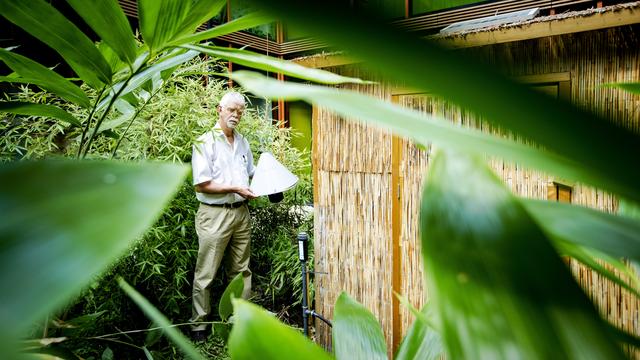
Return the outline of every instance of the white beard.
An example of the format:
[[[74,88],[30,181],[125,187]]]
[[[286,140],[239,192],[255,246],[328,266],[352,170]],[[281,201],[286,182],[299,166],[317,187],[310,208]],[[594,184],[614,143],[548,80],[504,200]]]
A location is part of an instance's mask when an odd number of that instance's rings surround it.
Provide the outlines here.
[[[228,120],[227,123],[227,127],[231,129],[235,129],[235,128],[238,124],[238,122],[234,120]]]

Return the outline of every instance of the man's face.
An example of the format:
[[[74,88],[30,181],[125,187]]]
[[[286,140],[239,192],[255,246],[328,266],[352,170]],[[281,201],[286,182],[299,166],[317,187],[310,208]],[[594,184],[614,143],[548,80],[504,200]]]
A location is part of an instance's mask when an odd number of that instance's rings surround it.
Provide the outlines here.
[[[218,110],[219,116],[221,122],[221,126],[225,126],[231,129],[233,129],[237,126],[240,121],[244,111],[245,107],[242,103],[236,102],[231,102],[224,106],[218,106]]]

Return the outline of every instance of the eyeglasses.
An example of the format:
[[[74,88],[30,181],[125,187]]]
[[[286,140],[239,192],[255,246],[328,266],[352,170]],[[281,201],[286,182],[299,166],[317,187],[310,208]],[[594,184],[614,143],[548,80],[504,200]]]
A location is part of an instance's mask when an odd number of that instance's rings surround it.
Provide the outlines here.
[[[243,108],[245,107],[231,108],[227,107],[223,107],[221,108],[231,113],[235,113],[239,115],[242,115],[245,109]]]

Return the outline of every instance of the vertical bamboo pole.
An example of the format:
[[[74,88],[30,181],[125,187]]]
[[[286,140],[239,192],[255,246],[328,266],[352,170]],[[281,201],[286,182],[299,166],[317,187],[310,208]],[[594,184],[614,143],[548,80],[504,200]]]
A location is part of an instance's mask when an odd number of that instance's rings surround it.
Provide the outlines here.
[[[402,194],[402,182],[400,170],[400,162],[402,158],[402,139],[396,136],[392,136],[392,161],[391,165],[392,213],[392,242],[391,246],[392,252],[392,315],[392,353],[395,353],[400,344],[402,337],[402,323],[399,300],[394,293],[402,294],[402,262],[400,244],[402,221],[402,206],[401,202]],[[397,95],[392,95],[392,102],[397,104],[401,98]]]
[[[231,10],[231,0],[227,0],[226,17],[226,22],[232,21],[231,20],[231,15],[232,17]],[[228,73],[231,74],[233,70],[233,65],[231,61],[228,61]],[[231,88],[233,87],[233,81],[230,76],[228,79],[228,87]],[[231,43],[227,46],[232,49],[232,47]]]
[[[278,123],[280,128],[284,128],[286,124],[285,123],[285,104],[284,99],[280,98],[277,100],[278,112]],[[281,22],[276,22],[276,41],[279,46],[284,40],[284,30]],[[277,79],[280,81],[284,81],[284,74],[280,73],[277,73]],[[278,58],[283,59],[282,54]],[[268,37],[266,41],[269,41]]]

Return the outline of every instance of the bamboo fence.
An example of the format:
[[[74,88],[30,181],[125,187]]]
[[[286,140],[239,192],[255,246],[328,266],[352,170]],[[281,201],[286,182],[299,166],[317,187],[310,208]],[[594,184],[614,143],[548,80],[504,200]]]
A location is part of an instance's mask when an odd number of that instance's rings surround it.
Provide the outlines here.
[[[317,271],[328,273],[316,276],[316,310],[331,318],[333,305],[340,292],[345,291],[369,308],[379,320],[385,334],[390,352],[413,321],[413,316],[403,307],[394,310],[392,289],[395,275],[400,279],[396,289],[418,308],[428,299],[421,263],[418,217],[422,182],[431,162],[432,146],[420,148],[405,139],[399,139],[399,147],[394,150],[393,137],[387,131],[350,121],[322,108],[315,108],[314,113],[314,147],[313,154],[315,181],[315,251]],[[640,131],[640,98],[618,90],[598,87],[605,82],[640,81],[640,45],[637,37],[639,25],[522,41],[461,50],[483,61],[494,64],[507,75],[512,77],[565,73],[571,76],[567,95],[575,105],[594,111],[636,131]],[[380,81],[379,85],[345,86],[371,95],[447,119],[462,126],[472,127],[496,134],[504,134],[471,114],[441,100],[425,95],[404,95],[374,74],[366,72],[354,64],[328,69],[341,74]],[[576,279],[604,316],[612,323],[636,335],[640,335],[638,300],[625,290],[572,260],[567,260]],[[517,196],[547,200],[549,188],[556,179],[548,175],[497,159],[487,159],[490,166]],[[574,183],[571,190],[571,199],[573,203],[610,212],[618,211],[616,199],[600,190]],[[392,179],[394,151],[399,158],[400,224],[392,224],[394,187]],[[329,346],[331,340],[328,328],[317,323],[317,336],[320,343]],[[399,259],[393,259],[394,239],[392,229],[399,225]],[[553,91],[554,83],[542,83],[541,91]],[[394,261],[400,261],[400,274],[394,274]]]

